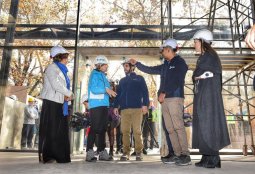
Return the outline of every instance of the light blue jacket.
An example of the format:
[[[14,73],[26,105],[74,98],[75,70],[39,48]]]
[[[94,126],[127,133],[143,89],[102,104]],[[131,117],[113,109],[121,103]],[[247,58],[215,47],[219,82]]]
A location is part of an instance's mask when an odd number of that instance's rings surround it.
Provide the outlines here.
[[[90,76],[88,86],[88,97],[89,109],[101,106],[108,106],[109,108],[109,96],[106,92],[106,88],[110,88],[110,86],[109,82],[106,77],[106,75],[102,72],[94,69],[91,73]]]

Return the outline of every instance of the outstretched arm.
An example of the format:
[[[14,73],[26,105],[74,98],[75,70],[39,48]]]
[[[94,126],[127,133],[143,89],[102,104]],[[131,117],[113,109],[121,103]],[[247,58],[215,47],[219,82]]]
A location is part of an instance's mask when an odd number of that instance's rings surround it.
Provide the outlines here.
[[[248,32],[248,33],[245,39],[246,44],[252,49],[255,50],[255,23]]]
[[[162,65],[154,66],[146,66],[132,58],[131,60],[130,58],[130,63],[134,65],[136,65],[137,68],[141,71],[149,74],[160,75],[161,73],[161,71]]]

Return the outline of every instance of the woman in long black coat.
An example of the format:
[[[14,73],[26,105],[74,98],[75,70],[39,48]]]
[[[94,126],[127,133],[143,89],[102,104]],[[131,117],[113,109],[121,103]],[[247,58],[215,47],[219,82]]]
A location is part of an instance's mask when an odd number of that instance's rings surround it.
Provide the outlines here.
[[[193,74],[194,89],[193,116],[193,142],[192,144],[193,148],[199,149],[199,151],[202,155],[201,161],[194,164],[198,167],[213,168],[217,167],[220,168],[221,166],[221,162],[219,154],[219,150],[230,144],[229,136],[226,121],[221,91],[222,91],[222,69],[220,60],[217,53],[215,51],[211,46],[211,41],[214,39],[212,34],[209,30],[200,30],[193,36],[195,50],[200,53],[197,63],[196,68]]]
[[[73,93],[70,89],[70,80],[67,74],[68,70],[66,66],[68,62],[69,53],[66,49],[61,46],[52,47],[50,55],[54,62],[48,66],[45,71],[43,88],[41,92],[41,98],[43,99],[42,112],[41,110],[39,133],[39,147],[38,151],[39,155],[39,161],[45,163],[51,163],[56,161],[58,163],[67,163],[71,162],[70,153],[69,131],[68,120],[68,103],[73,97]]]

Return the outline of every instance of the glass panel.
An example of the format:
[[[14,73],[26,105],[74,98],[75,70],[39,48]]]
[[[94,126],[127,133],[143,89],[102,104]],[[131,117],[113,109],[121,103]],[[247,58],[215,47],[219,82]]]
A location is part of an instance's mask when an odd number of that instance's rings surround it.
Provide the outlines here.
[[[8,24],[12,18],[9,15],[11,0],[0,1],[0,59],[1,67],[7,68],[8,64],[3,64],[3,49],[7,50],[6,54],[11,55],[10,70],[8,76],[8,84],[6,91],[1,87],[0,96],[6,96],[4,105],[0,99],[0,105],[8,108],[5,112],[12,113],[13,115],[9,125],[15,122],[19,123],[10,132],[13,136],[0,141],[6,144],[0,144],[0,148],[20,148],[20,142],[22,125],[21,124],[23,111],[20,106],[25,104],[27,100],[27,94],[38,98],[42,85],[42,75],[45,68],[51,61],[49,57],[49,50],[54,45],[60,44],[66,47],[71,52],[69,68],[72,78],[74,70],[78,71],[76,76],[75,103],[74,111],[84,112],[84,108],[80,102],[81,95],[86,93],[89,75],[93,67],[93,60],[99,54],[105,54],[110,61],[110,65],[108,75],[109,79],[118,80],[124,75],[121,63],[124,57],[137,57],[147,65],[156,65],[161,63],[157,48],[161,43],[161,7],[160,0],[147,0],[142,4],[137,1],[128,0],[81,0],[81,7],[80,36],[78,46],[78,57],[76,57],[78,69],[74,68],[74,49],[75,43],[77,8],[78,0],[49,0],[19,1],[19,11],[16,23],[16,29],[14,33],[14,42],[9,43],[5,40]],[[203,1],[179,1],[172,1],[172,20],[174,36],[178,41],[182,48],[179,53],[183,56],[193,70],[196,63],[192,41],[189,40],[196,30],[200,28],[206,28],[209,22],[211,22],[209,14],[213,15],[209,10],[211,0]],[[254,116],[254,93],[252,89],[252,78],[248,78],[248,99],[251,105],[247,108],[243,76],[239,78],[241,102],[237,97],[238,91],[236,78],[225,84],[223,94],[227,120],[232,144],[227,148],[242,148],[245,139],[250,146],[252,133],[247,121],[249,110],[252,120]],[[241,0],[236,8],[231,3],[231,13],[233,28],[233,39],[227,4],[217,3],[214,24],[214,33],[216,40],[213,45],[220,54],[234,54],[233,48],[246,47],[244,42],[240,42],[251,22],[248,17],[250,8],[249,1]],[[190,69],[186,76],[185,99],[186,112],[192,115],[193,87],[191,79],[192,71]],[[136,71],[144,76],[150,89],[151,96],[155,96],[159,82],[159,78]],[[165,30],[170,30],[167,9],[167,1],[163,1],[163,11]],[[124,51],[118,53],[112,48],[108,51],[102,47],[131,47],[128,53]],[[72,135],[72,141],[79,151],[78,144],[83,134]],[[155,53],[149,51],[143,55],[133,47],[147,47]],[[224,71],[224,81],[236,74],[232,71]],[[0,129],[9,117],[3,116],[0,108]],[[250,49],[244,49],[242,54],[251,54]],[[224,64],[233,64],[233,59],[229,58]],[[246,71],[246,76],[254,77],[254,70],[250,74]],[[170,37],[166,31],[162,37]],[[245,58],[246,63],[250,62],[251,58]],[[250,122],[254,130],[254,121]],[[13,99],[15,94],[19,101]],[[239,11],[236,15],[234,8]],[[242,68],[238,65],[236,69]],[[11,48],[12,52],[6,49]],[[8,47],[4,47],[5,42]],[[243,111],[239,111],[241,106]]]
[[[3,116],[1,121],[2,125],[2,130],[0,138],[0,149],[21,149],[21,134],[23,126],[24,116],[24,108],[28,102],[27,103],[28,98],[34,98],[36,101],[35,106],[40,113],[42,102],[39,98],[40,92],[42,90],[43,76],[45,68],[51,63],[52,63],[52,59],[49,58],[49,50],[29,49],[13,49],[12,52],[11,59],[10,70],[8,78],[8,83],[4,94],[5,98],[5,102],[4,107],[0,107],[3,109]],[[35,130],[32,141],[33,141],[32,146],[36,149],[38,145],[38,127],[39,123],[37,119],[36,121]],[[71,51],[70,56],[71,58],[67,66],[70,72],[74,71],[73,70],[73,52]],[[70,75],[72,76],[72,72]],[[72,77],[71,82],[72,84]]]

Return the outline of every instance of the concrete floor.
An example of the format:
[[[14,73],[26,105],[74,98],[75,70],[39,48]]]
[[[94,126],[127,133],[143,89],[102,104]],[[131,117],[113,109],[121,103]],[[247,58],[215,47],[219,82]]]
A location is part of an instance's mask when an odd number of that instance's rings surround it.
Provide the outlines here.
[[[59,164],[55,163],[51,164],[44,164],[38,163],[37,153],[21,152],[0,152],[0,174],[73,174],[83,174],[90,173],[88,174],[96,173],[111,174],[115,173],[122,174],[128,173],[129,174],[138,174],[142,173],[153,174],[162,174],[166,173],[177,174],[212,174],[216,173],[223,174],[254,174],[255,170],[255,158],[254,156],[230,155],[221,155],[222,163],[222,169],[208,169],[195,167],[194,163],[198,161],[201,157],[200,155],[191,155],[193,165],[188,166],[178,166],[174,165],[164,164],[158,159],[160,159],[159,155],[151,154],[147,156],[144,156],[144,161],[140,162],[136,162],[133,156],[130,161],[126,162],[122,162],[118,161],[119,156],[114,157],[116,161],[107,162],[103,162],[99,161],[95,163],[84,162],[84,155],[75,155],[72,159],[72,163],[66,164]]]

